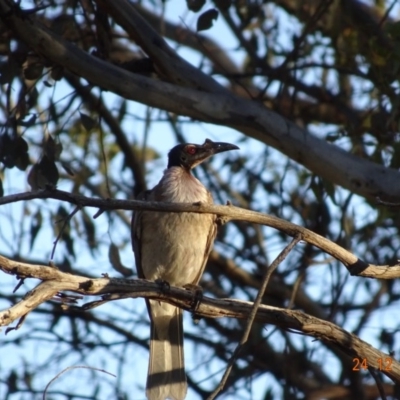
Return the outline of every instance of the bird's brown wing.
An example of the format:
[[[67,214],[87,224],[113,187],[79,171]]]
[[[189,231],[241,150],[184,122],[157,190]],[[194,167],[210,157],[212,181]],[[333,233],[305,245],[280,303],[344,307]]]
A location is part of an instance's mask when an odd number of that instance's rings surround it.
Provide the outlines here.
[[[141,229],[142,231],[141,217],[143,212],[139,210],[140,211],[135,211],[132,218],[131,229],[132,246],[134,254],[137,271],[139,278],[145,279],[142,268],[141,263]],[[149,200],[152,191],[150,189],[139,194],[135,199],[143,201]]]
[[[204,253],[203,262],[202,266],[193,284],[197,285],[199,282],[204,272],[209,256],[210,253],[213,247],[214,242],[217,232],[217,216],[214,214],[211,215],[211,222],[207,239],[207,241]],[[209,203],[213,205],[213,200],[212,196],[210,192],[208,192],[209,198]]]
[[[211,225],[209,233],[207,240],[207,243],[205,249],[203,263],[202,267],[199,271],[198,275],[193,283],[193,284],[197,285],[199,282],[204,272],[209,256],[210,253],[213,247],[214,240],[216,236],[217,230],[217,225],[214,219],[214,223]]]
[[[148,376],[146,386],[146,395],[149,400],[170,398],[182,400],[186,397],[187,387],[184,365],[183,344],[183,333],[182,310],[167,303],[163,303],[153,300],[146,299],[146,304],[150,318],[151,324],[150,347]],[[143,211],[136,211],[133,216],[132,221],[132,245],[135,257],[137,271],[140,278],[145,278],[142,267],[142,240],[143,225],[142,221]],[[147,201],[154,200],[155,194],[154,189],[140,194],[136,199]]]

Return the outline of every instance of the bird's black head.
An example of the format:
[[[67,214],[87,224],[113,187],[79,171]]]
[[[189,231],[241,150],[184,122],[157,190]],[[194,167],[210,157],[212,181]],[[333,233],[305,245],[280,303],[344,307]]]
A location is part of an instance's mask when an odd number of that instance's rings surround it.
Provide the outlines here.
[[[240,148],[237,146],[232,144],[220,142],[214,142],[209,139],[206,139],[203,145],[191,144],[180,144],[171,149],[168,155],[169,159],[168,164],[168,168],[175,166],[179,166],[189,170],[198,165],[211,156],[215,154]]]

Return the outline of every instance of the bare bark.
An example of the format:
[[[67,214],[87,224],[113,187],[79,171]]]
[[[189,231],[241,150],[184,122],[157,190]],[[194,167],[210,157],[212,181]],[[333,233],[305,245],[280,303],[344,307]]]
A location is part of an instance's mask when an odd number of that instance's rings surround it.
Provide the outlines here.
[[[157,283],[143,280],[116,279],[107,277],[95,279],[64,273],[53,267],[42,265],[31,265],[10,260],[0,255],[0,268],[3,272],[14,275],[21,279],[34,278],[43,280],[38,286],[26,294],[21,301],[0,313],[0,326],[6,326],[19,318],[23,318],[41,304],[63,291],[70,291],[88,296],[102,296],[102,300],[84,305],[82,309],[89,309],[108,301],[124,298],[132,298],[143,297],[167,302],[192,312],[194,293],[188,290],[172,287],[167,291]],[[351,357],[356,357],[367,360],[370,366],[379,370],[382,366],[378,360],[391,359],[390,369],[381,371],[395,382],[400,382],[400,364],[388,355],[376,349],[356,336],[346,331],[335,324],[310,316],[299,311],[290,310],[264,305],[259,305],[255,319],[261,323],[273,324],[283,329],[301,332],[339,348]],[[247,319],[254,305],[250,302],[238,300],[224,299],[215,299],[202,297],[195,314],[207,318],[228,317],[232,318]]]
[[[209,93],[154,80],[130,73],[92,56],[60,38],[35,22],[34,17],[25,15],[7,0],[0,0],[0,14],[4,22],[29,46],[37,53],[57,64],[61,64],[72,72],[103,88],[114,92],[126,98],[182,115],[186,115],[202,121],[232,127],[277,149],[325,179],[369,199],[379,196],[385,200],[400,201],[400,174],[396,169],[387,168],[351,154],[314,136],[277,114],[267,109],[257,102],[241,98],[225,91],[217,93]],[[115,3],[109,3],[110,8]],[[114,13],[120,12],[117,8]],[[201,72],[197,70],[199,77]]]
[[[95,0],[98,4],[106,13],[111,15],[117,23],[124,28],[135,42],[139,44],[152,60],[158,73],[164,80],[183,86],[191,87],[200,90],[209,91],[213,93],[224,93],[228,91],[213,79],[202,73],[196,68],[179,56],[153,28],[145,20],[131,4],[125,0],[116,0],[111,3],[103,0]]]
[[[0,198],[0,205],[35,199],[57,199],[74,204],[78,207],[96,207],[100,210],[95,214],[95,218],[105,210],[121,209],[128,210],[142,210],[172,212],[182,212],[213,213],[222,218],[224,222],[229,221],[244,221],[269,226],[283,232],[292,237],[300,235],[302,240],[315,246],[330,255],[344,264],[351,274],[369,278],[388,279],[393,279],[400,276],[400,264],[392,265],[376,265],[367,263],[333,242],[305,228],[271,215],[264,214],[230,205],[225,206],[217,205],[206,205],[199,203],[194,204],[176,203],[166,203],[142,201],[108,199],[90,198],[80,195],[53,189],[48,189],[11,195]]]

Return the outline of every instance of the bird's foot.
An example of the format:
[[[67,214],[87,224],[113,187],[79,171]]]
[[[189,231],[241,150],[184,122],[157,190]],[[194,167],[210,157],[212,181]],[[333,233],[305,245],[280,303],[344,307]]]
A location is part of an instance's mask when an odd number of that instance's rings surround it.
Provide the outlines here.
[[[197,311],[201,301],[203,298],[203,290],[201,286],[193,284],[187,284],[183,287],[187,290],[193,291],[194,293],[193,300],[191,304],[192,318],[195,324],[198,324],[200,317],[196,312]]]
[[[159,278],[155,280],[155,283],[159,286],[161,291],[164,293],[169,291],[170,289],[170,283],[165,280]]]
[[[218,226],[222,226],[226,224],[228,221],[229,223],[230,218],[226,216],[220,216],[216,218],[216,223]]]
[[[216,223],[218,226],[222,226],[224,225],[232,219],[228,216],[218,216],[216,219]],[[227,199],[226,205],[228,206],[232,206],[232,203],[228,200]]]

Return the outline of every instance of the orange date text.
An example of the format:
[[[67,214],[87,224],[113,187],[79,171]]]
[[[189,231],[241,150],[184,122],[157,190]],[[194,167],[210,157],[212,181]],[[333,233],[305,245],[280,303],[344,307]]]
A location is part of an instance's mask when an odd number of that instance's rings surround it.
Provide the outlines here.
[[[388,357],[384,358],[378,358],[374,364],[377,364],[376,368],[381,371],[391,371],[392,369],[392,362],[393,362],[392,358]],[[357,358],[353,358],[353,366],[352,371],[358,371],[365,370],[369,368],[369,364],[367,359],[365,358],[361,358],[355,357]]]

